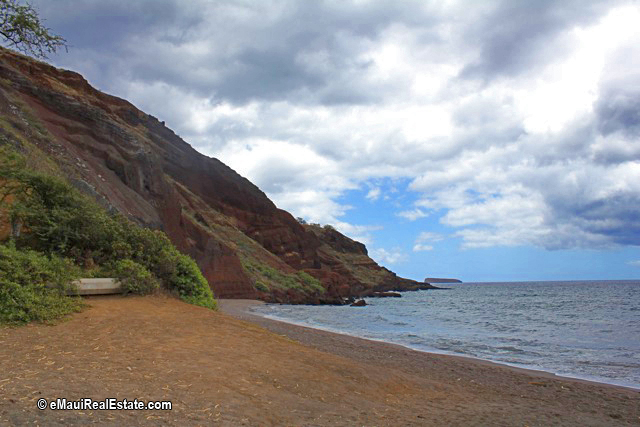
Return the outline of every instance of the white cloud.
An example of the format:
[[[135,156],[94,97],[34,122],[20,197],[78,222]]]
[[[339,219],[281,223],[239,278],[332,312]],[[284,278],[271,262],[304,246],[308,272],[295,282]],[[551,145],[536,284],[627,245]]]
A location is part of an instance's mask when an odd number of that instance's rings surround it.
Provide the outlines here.
[[[384,265],[391,265],[398,264],[407,260],[408,258],[407,254],[403,252],[400,248],[392,248],[391,250],[387,250],[382,248],[376,248],[369,251],[369,256],[377,262]]]
[[[444,238],[443,236],[437,233],[429,232],[421,232],[416,239],[413,248],[413,252],[426,251],[430,251],[434,249],[433,245],[431,243],[437,242],[443,240]]]
[[[370,189],[366,196],[367,199],[371,201],[377,201],[381,194],[381,190],[379,187],[375,187],[371,189]]]
[[[337,221],[334,226],[337,230],[355,240],[368,246],[373,245],[373,237],[371,233],[380,230],[384,228],[382,226],[372,225],[355,225],[341,221]]]
[[[633,266],[640,267],[640,260],[635,260],[631,261],[628,261],[627,264]]]
[[[407,219],[411,221],[414,221],[420,218],[428,217],[428,213],[424,212],[423,210],[419,208],[415,208],[415,209],[403,211],[397,213],[397,216]]]

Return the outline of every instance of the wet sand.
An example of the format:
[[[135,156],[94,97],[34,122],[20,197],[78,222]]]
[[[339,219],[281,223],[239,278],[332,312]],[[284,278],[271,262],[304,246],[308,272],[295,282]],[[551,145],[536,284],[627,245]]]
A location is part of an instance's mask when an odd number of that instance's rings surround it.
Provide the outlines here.
[[[279,426],[284,425],[400,426],[407,425],[476,425],[491,426],[582,425],[587,426],[640,425],[640,394],[637,390],[561,378],[470,359],[412,351],[402,347],[301,327],[246,314],[248,301],[221,301],[221,312],[213,312],[166,297],[91,297],[90,308],[54,326],[34,325],[18,328],[0,327],[0,425],[213,425]],[[103,399],[108,397],[149,400],[171,400],[172,411],[56,411],[35,409],[38,398]]]

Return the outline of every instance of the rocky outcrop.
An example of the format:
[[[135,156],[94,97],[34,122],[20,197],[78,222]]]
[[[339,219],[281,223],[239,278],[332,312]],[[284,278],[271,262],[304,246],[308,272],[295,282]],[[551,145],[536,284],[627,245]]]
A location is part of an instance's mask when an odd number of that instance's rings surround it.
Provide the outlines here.
[[[368,291],[409,290],[427,285],[398,277],[369,259],[365,246],[328,227],[316,230],[299,223],[287,212],[277,208],[260,189],[218,160],[200,154],[156,118],[141,111],[125,100],[105,94],[95,89],[79,74],[54,67],[0,48],[0,112],[5,119],[0,124],[0,142],[13,144],[26,153],[33,168],[49,167],[64,175],[77,187],[97,200],[110,210],[120,212],[142,225],[163,230],[180,250],[190,255],[196,260],[217,296],[225,298],[255,298],[285,302],[338,303]],[[298,285],[286,287],[289,279]]]
[[[450,278],[425,278],[424,281],[426,283],[462,283],[462,281],[458,279]]]

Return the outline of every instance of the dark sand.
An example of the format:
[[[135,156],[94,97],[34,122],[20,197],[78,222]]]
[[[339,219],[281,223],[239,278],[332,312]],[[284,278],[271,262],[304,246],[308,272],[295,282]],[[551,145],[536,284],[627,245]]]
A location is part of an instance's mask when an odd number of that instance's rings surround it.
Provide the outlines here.
[[[640,391],[561,378],[470,359],[418,352],[398,346],[329,333],[252,316],[244,311],[248,301],[221,301],[222,313],[213,312],[164,297],[95,297],[88,300],[92,307],[54,326],[34,325],[17,328],[0,328],[0,425],[208,425],[295,426],[299,425],[386,426],[420,425],[591,426],[640,425]],[[172,411],[78,411],[66,412],[35,409],[38,398],[101,399],[109,397],[150,400],[172,400]]]

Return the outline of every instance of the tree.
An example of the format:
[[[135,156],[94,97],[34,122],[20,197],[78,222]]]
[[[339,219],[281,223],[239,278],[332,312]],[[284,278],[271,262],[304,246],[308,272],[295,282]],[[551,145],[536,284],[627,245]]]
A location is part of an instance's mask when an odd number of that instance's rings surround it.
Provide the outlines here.
[[[22,5],[16,0],[0,0],[0,35],[9,46],[29,55],[42,59],[46,59],[48,53],[54,53],[61,47],[66,47],[66,41],[63,37],[51,33],[51,30],[43,25],[35,9],[29,4]]]

